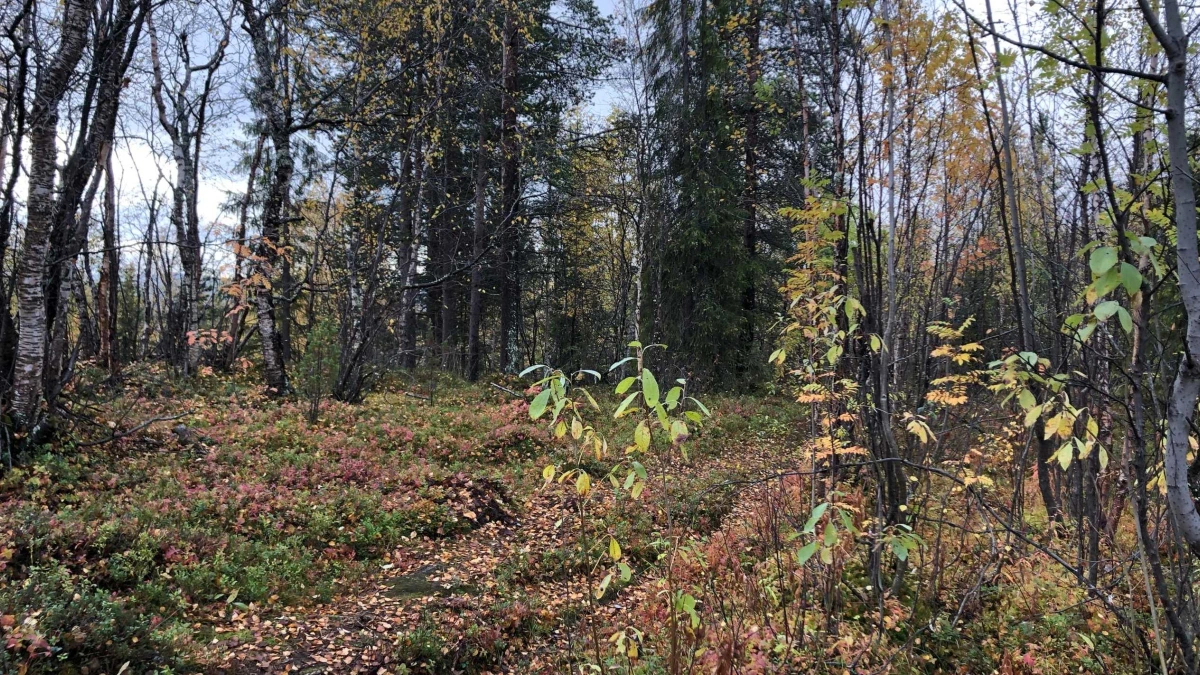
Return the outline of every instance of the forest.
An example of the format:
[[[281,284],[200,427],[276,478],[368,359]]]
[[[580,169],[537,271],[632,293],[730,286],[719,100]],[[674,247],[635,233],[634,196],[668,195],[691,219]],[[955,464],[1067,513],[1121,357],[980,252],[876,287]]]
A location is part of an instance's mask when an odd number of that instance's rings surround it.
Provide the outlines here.
[[[1200,168],[1197,8],[1175,0],[129,0],[2,0],[0,25],[0,673],[277,673],[658,675],[1147,673],[1200,675],[1200,246],[1194,173]]]

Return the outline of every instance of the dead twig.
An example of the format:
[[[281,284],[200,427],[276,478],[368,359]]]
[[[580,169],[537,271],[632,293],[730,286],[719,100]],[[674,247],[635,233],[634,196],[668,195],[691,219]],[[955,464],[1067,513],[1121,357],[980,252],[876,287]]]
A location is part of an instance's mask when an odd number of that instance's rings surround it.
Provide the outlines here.
[[[78,444],[76,447],[90,447],[107,444],[136,433],[156,423],[161,422],[177,420],[193,413],[194,411],[190,409],[176,415],[152,418],[127,430],[120,432],[116,432],[105,439]]]

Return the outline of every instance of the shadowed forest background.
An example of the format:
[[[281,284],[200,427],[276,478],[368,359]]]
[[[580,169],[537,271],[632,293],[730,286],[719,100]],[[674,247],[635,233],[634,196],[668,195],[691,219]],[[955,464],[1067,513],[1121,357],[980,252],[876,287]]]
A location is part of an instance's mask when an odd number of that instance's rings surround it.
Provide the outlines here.
[[[16,673],[1022,673],[1199,673],[1200,435],[1200,246],[1193,170],[1199,141],[1193,7],[1174,0],[948,0],[244,0],[7,0],[0,12],[0,670]]]

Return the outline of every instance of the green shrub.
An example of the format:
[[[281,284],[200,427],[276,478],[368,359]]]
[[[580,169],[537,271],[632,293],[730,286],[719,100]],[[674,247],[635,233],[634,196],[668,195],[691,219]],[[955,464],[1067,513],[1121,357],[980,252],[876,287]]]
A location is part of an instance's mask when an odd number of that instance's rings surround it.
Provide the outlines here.
[[[31,673],[61,672],[68,666],[86,666],[94,672],[116,672],[123,663],[137,664],[139,672],[170,664],[174,659],[181,636],[169,630],[160,617],[142,615],[127,606],[127,599],[101,590],[85,578],[73,575],[62,565],[31,567],[25,580],[0,588],[0,606],[13,613],[4,615],[0,633],[9,647],[0,652],[0,671],[15,672],[22,663],[28,664]]]
[[[308,401],[308,421],[311,425],[316,423],[321,401],[331,393],[338,374],[340,355],[340,347],[337,322],[329,317],[318,321],[308,334],[305,352],[294,370],[295,378],[298,392]]]

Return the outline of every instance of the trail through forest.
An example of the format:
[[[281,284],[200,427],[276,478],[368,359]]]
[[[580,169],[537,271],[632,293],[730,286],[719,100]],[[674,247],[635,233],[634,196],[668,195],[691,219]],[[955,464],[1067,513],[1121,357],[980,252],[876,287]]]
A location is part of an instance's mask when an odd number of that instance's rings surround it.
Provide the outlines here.
[[[971,0],[9,0],[0,14],[0,675],[307,673],[673,675],[1200,674],[1200,239],[1195,186],[1200,13],[1176,0],[1058,0],[1028,4]]]
[[[504,504],[505,517],[493,514],[471,531],[442,539],[427,539],[399,549],[376,573],[330,603],[280,612],[233,611],[212,619],[218,636],[209,647],[211,672],[231,675],[243,673],[367,673],[450,672],[471,660],[475,641],[467,633],[480,628],[484,639],[504,639],[511,642],[500,658],[483,672],[506,673],[569,672],[594,624],[603,639],[632,611],[653,599],[658,579],[643,574],[601,602],[586,602],[595,582],[577,570],[557,578],[531,578],[518,585],[524,601],[510,604],[508,613],[488,610],[500,601],[497,576],[520,574],[520,567],[569,545],[579,534],[571,500],[540,489],[520,503]],[[759,505],[773,474],[790,469],[785,438],[729,444],[719,455],[701,458],[685,467],[690,476],[728,475],[727,483],[745,484],[714,532],[693,532],[699,536],[716,535],[728,522],[745,522]],[[432,628],[457,638],[407,664],[397,658],[399,644],[416,639]],[[536,623],[554,628],[532,630],[528,607],[540,607]]]

